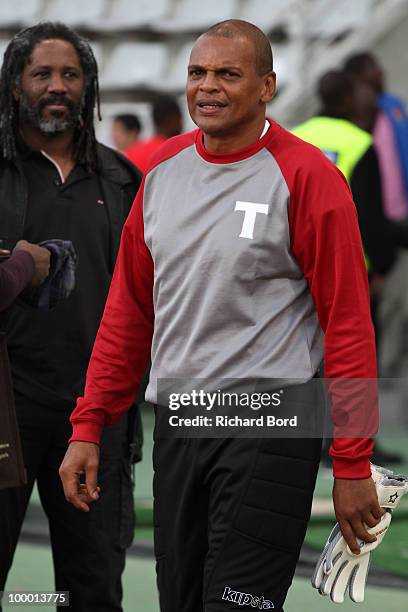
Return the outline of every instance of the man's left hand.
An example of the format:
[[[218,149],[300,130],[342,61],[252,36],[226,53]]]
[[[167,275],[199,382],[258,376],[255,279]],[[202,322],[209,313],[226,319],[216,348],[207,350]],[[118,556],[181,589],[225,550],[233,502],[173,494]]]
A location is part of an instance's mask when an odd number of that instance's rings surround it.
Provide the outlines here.
[[[373,527],[379,523],[384,511],[379,505],[374,481],[370,478],[358,480],[344,479],[335,479],[333,491],[333,499],[336,517],[343,535],[351,551],[355,554],[360,554],[360,549],[355,538],[357,537],[368,543],[376,541],[376,537],[368,533],[367,527]]]

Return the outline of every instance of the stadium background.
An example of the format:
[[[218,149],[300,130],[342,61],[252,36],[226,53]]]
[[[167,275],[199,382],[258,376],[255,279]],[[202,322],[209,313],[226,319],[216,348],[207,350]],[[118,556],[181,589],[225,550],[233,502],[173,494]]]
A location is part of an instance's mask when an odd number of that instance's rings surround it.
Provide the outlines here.
[[[135,112],[143,123],[143,137],[151,134],[150,104],[156,93],[170,93],[180,98],[185,114],[185,131],[193,127],[185,108],[183,92],[188,56],[195,37],[209,25],[230,17],[246,19],[258,25],[269,34],[272,43],[278,82],[278,94],[268,113],[287,128],[312,115],[317,108],[314,90],[317,78],[327,69],[338,66],[350,53],[365,48],[373,49],[386,70],[388,90],[408,99],[407,57],[406,44],[408,33],[408,0],[42,0],[0,0],[0,49],[1,55],[11,36],[21,28],[43,19],[60,20],[77,29],[91,41],[99,64],[103,122],[98,125],[97,132],[100,140],[110,145],[111,118],[118,112]],[[147,404],[143,409],[146,442],[143,462],[137,466],[135,500],[139,520],[134,545],[130,551],[124,581],[124,612],[158,612],[152,546],[151,435],[153,424],[152,410]],[[408,610],[408,504],[405,500],[395,517],[389,534],[374,556],[366,600],[360,609],[372,612],[385,609],[389,612],[402,612]],[[312,519],[293,588],[286,606],[291,612],[328,610],[334,604],[318,596],[307,583],[314,563],[333,522],[330,470],[322,468],[319,474]],[[7,589],[52,590],[52,567],[46,523],[35,491],[26,520]],[[391,435],[382,439],[384,447],[400,451],[406,458],[399,471],[408,473],[408,437]],[[388,424],[398,420],[398,411],[406,409],[406,401],[401,407],[387,414]],[[355,605],[348,601],[341,609],[345,612],[354,609]]]

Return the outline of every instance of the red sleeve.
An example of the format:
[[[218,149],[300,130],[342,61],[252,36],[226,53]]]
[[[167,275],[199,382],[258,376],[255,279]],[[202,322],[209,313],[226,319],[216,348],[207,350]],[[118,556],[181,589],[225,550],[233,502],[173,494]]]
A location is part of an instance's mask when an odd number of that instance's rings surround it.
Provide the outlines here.
[[[144,179],[123,230],[118,257],[105,309],[93,350],[88,370],[84,397],[78,398],[77,404],[71,416],[73,434],[70,441],[77,440],[98,443],[102,429],[106,425],[114,425],[133,403],[149,360],[154,321],[153,298],[153,261],[144,240],[143,203]]]
[[[290,192],[289,219],[292,251],[308,283],[317,311],[321,327],[325,335],[324,344],[325,377],[330,380],[330,391],[333,407],[333,420],[336,424],[336,405],[339,414],[344,407],[342,393],[347,391],[346,383],[352,379],[357,382],[366,379],[372,390],[372,380],[377,378],[374,330],[371,322],[368,283],[355,205],[345,179],[335,166],[316,149],[291,135],[285,141],[289,144],[280,150],[278,144],[270,148],[281,168]],[[331,451],[335,478],[366,478],[371,475],[369,460],[374,444],[371,437],[336,437],[336,431]],[[371,392],[369,408],[371,424],[370,433],[376,430],[377,420],[377,398]],[[368,414],[355,405],[355,410],[360,412],[357,421]],[[335,384],[342,379],[343,385]]]
[[[154,323],[153,289],[154,275],[154,264],[144,239],[143,197],[146,178],[144,178],[124,227],[117,261],[104,313],[94,346],[87,374],[84,397],[78,398],[76,407],[71,416],[73,434],[70,441],[77,440],[98,443],[103,426],[115,424],[130,407],[134,400],[141,383],[143,375],[150,360]],[[158,165],[194,143],[196,131],[166,140],[152,158],[146,172],[146,177]]]

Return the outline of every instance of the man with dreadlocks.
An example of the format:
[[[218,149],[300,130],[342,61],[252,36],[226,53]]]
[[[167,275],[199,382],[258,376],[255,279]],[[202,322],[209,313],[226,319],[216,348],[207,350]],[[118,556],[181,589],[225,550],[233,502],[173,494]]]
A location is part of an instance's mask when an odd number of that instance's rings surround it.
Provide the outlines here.
[[[2,152],[0,160],[0,225],[4,248],[11,249],[21,238],[33,243],[55,238],[71,240],[78,255],[76,287],[71,296],[46,313],[17,303],[2,320],[2,327],[6,330],[28,483],[24,488],[2,490],[0,496],[0,591],[4,587],[33,485],[37,481],[41,501],[49,520],[55,572],[56,589],[70,592],[70,609],[76,612],[114,612],[121,610],[121,576],[125,561],[125,549],[131,542],[133,530],[133,510],[128,445],[129,439],[127,418],[107,431],[101,446],[100,486],[104,494],[89,514],[78,513],[66,502],[58,474],[69,436],[69,416],[78,394],[83,392],[85,374],[107,295],[118,247],[121,229],[140,183],[140,173],[129,161],[96,141],[93,116],[95,105],[99,113],[97,66],[89,44],[63,24],[44,22],[19,32],[8,45],[1,71],[0,109],[1,116],[0,129]]]

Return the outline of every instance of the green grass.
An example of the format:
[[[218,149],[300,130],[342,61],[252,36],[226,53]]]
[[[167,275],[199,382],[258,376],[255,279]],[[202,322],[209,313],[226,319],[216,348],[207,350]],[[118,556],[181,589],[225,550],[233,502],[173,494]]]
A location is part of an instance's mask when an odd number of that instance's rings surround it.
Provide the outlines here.
[[[356,605],[348,600],[339,608],[328,599],[320,596],[310,585],[309,580],[296,578],[289,593],[284,612],[326,612],[337,609],[343,612],[384,612],[407,612],[407,592],[374,587],[367,587],[365,603]],[[50,550],[46,547],[19,544],[6,589],[11,590],[17,589],[48,590],[53,590],[52,563]],[[128,558],[123,579],[124,595],[123,612],[159,612],[155,579],[155,570],[153,560]],[[19,612],[29,612],[33,610],[33,606],[20,606]],[[51,611],[56,609],[47,606],[38,609]],[[4,610],[11,612],[14,608],[4,606]]]
[[[136,543],[140,542],[144,544],[148,543],[153,545],[153,531],[152,527],[144,527],[138,526],[140,527],[136,527],[135,532],[134,542]]]

